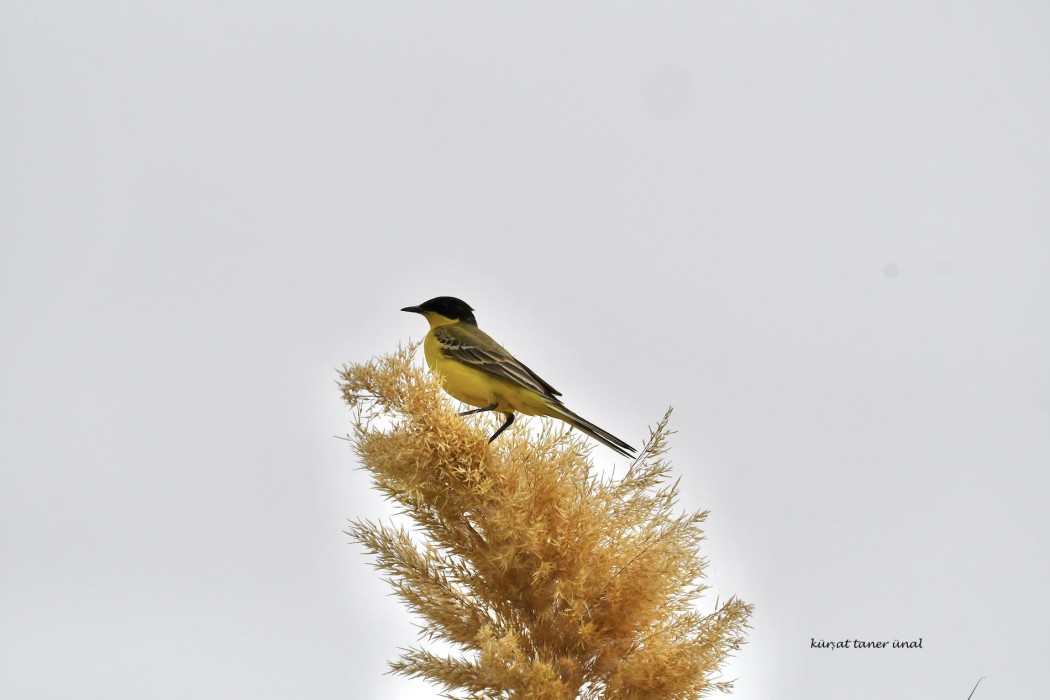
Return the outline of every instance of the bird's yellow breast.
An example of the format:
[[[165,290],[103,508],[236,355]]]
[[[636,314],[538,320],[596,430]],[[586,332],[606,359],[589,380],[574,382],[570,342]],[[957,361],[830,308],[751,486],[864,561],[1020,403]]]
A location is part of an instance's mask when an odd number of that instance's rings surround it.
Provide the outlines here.
[[[518,386],[458,361],[447,357],[443,353],[439,342],[430,331],[424,341],[424,356],[431,371],[438,376],[443,389],[451,396],[464,403],[481,408],[496,404],[499,411],[519,412],[528,415],[545,415],[546,400],[538,394],[526,388]]]

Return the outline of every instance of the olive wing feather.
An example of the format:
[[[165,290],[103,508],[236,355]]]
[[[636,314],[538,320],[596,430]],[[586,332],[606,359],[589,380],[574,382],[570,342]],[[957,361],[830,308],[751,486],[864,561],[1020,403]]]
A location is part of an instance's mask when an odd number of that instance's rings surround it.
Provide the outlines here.
[[[475,326],[468,327],[457,324],[435,328],[434,335],[440,345],[441,351],[446,357],[456,360],[493,376],[527,388],[549,398],[562,395],[556,389],[513,356],[493,339]]]

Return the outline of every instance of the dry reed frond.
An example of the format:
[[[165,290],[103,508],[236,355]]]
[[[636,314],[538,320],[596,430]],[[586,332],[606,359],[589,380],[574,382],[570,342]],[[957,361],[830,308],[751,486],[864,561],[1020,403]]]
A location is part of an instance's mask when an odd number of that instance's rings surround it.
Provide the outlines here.
[[[365,546],[407,607],[426,621],[422,637],[450,643],[464,655],[444,657],[419,648],[406,650],[391,666],[394,672],[442,684],[453,698],[612,698],[683,699],[731,689],[731,683],[714,681],[721,663],[743,643],[752,606],[732,597],[710,615],[700,615],[694,604],[703,591],[705,561],[698,555],[706,513],[676,514],[678,482],[667,484],[671,471],[666,459],[669,411],[658,423],[641,453],[620,479],[602,479],[589,463],[589,445],[579,436],[544,420],[534,433],[517,423],[491,446],[492,420],[459,418],[433,377],[412,362],[418,343],[365,364],[348,366],[341,371],[341,389],[355,416],[352,441],[376,488],[413,521],[414,530],[355,520],[348,534]]]

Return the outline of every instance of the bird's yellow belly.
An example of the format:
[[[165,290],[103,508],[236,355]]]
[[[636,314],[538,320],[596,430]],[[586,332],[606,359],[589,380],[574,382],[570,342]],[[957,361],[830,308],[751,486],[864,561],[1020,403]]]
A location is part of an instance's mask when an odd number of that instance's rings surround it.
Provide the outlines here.
[[[438,376],[443,389],[451,396],[464,403],[481,408],[487,407],[495,403],[497,411],[522,413],[526,415],[540,415],[544,413],[545,403],[544,399],[534,392],[478,370],[444,356],[436,340],[429,337],[424,341],[424,354],[428,365],[432,372]]]

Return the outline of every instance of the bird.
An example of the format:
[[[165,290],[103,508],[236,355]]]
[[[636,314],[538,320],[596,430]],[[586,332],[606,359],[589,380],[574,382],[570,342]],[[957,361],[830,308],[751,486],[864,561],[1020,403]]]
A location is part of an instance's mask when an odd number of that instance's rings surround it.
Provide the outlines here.
[[[479,328],[471,306],[456,297],[440,296],[414,306],[404,307],[401,311],[421,314],[429,322],[430,328],[423,341],[425,359],[432,373],[438,374],[444,391],[459,401],[478,408],[461,412],[461,416],[491,411],[502,413],[507,419],[489,439],[490,444],[512,424],[516,413],[557,418],[576,428],[625,457],[633,458],[636,450],[631,445],[573,412],[562,403],[560,392],[517,359],[507,350]]]

